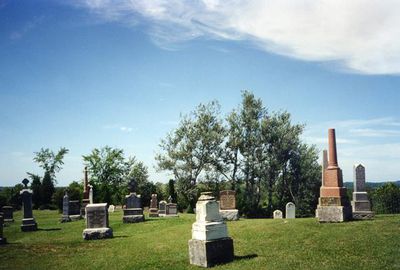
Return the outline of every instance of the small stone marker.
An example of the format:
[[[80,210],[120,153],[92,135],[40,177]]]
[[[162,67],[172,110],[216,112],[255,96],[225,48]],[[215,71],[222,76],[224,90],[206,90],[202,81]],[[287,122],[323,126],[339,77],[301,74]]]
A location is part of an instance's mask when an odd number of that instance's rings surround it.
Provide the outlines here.
[[[210,267],[218,264],[231,262],[234,258],[233,240],[228,235],[227,227],[220,214],[219,213],[219,204],[212,195],[212,192],[203,192],[198,200],[196,207],[196,221],[192,226],[192,238],[189,242],[189,252],[190,264],[205,267]]]
[[[151,200],[150,203],[149,213],[149,217],[159,217],[158,211],[158,207],[157,194],[152,194]]]
[[[361,164],[357,164],[353,166],[354,190],[353,195],[353,199],[351,203],[353,212],[353,219],[359,220],[370,219],[374,219],[374,214],[371,210],[371,205],[366,191],[365,182],[365,167]]]
[[[239,220],[239,213],[237,209],[236,208],[236,192],[232,190],[222,190],[224,191],[220,191],[220,203],[219,201],[220,207],[220,214],[224,220],[228,220],[233,221]]]
[[[163,200],[161,202],[160,200],[159,207],[159,212],[158,210],[159,216],[165,216],[166,214],[166,208],[167,202]]]
[[[9,223],[14,222],[13,215],[13,207],[11,206],[4,206],[2,207],[2,211],[4,214],[4,222]]]
[[[166,213],[165,217],[178,217],[177,204],[172,202],[172,198],[170,195],[168,199],[169,201],[166,205]]]
[[[286,204],[286,219],[294,219],[295,217],[295,210],[296,212],[295,204],[291,202],[290,202]]]
[[[21,231],[26,232],[32,231],[36,231],[37,229],[37,224],[33,216],[32,207],[32,190],[30,190],[27,186],[29,182],[29,179],[25,179],[21,182],[26,186],[20,191],[21,197],[22,195],[23,211],[23,216],[21,228]]]
[[[108,208],[108,212],[110,213],[114,213],[115,211],[115,206],[114,205],[110,205]]]
[[[135,191],[136,186],[136,182],[133,178],[129,184],[129,186],[130,194],[126,196],[126,209],[123,210],[124,213],[123,220],[124,223],[132,223],[143,222],[144,220],[143,209],[142,207],[141,196],[136,194]]]
[[[71,222],[71,218],[69,216],[69,197],[66,191],[65,194],[63,198],[63,212],[61,220],[62,223],[69,222]]]
[[[3,237],[3,233],[4,221],[4,217],[1,213],[0,218],[0,245],[4,244],[8,243],[7,242],[6,238]]]
[[[281,219],[283,218],[283,214],[282,211],[279,210],[275,210],[273,213],[273,218],[276,219]]]
[[[107,203],[101,203],[97,204],[88,204],[85,209],[86,209],[86,228],[83,232],[83,240],[93,240],[107,238],[113,238],[113,232],[111,228],[109,228],[109,221],[107,207]]]

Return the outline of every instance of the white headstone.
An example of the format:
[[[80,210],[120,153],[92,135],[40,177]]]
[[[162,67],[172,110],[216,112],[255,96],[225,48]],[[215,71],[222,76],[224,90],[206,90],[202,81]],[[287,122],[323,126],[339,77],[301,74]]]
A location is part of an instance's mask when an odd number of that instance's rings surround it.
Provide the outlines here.
[[[295,208],[295,204],[291,202],[290,202],[286,204],[286,219],[294,219],[295,217],[295,213],[296,209]]]
[[[115,210],[115,206],[114,205],[110,205],[108,209],[109,214],[110,213],[113,213]]]
[[[90,184],[89,197],[90,204],[93,204],[93,188]]]
[[[275,210],[273,213],[273,218],[276,219],[281,219],[283,218],[283,214],[282,211],[279,210]]]

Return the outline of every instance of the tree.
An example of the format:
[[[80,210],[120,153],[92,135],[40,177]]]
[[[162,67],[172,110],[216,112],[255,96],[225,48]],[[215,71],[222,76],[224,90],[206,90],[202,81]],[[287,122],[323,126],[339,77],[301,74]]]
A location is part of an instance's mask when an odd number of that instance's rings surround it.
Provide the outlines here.
[[[38,209],[42,204],[41,193],[42,195],[41,188],[42,184],[41,182],[41,178],[39,175],[31,174],[33,173],[28,173],[28,174],[32,181],[31,184],[31,188],[33,193],[32,196],[32,201],[34,209]]]
[[[38,163],[41,168],[44,169],[45,173],[48,172],[52,181],[56,182],[55,173],[59,172],[62,168],[61,166],[64,164],[63,160],[64,156],[70,151],[67,148],[61,147],[59,151],[55,153],[51,150],[47,148],[43,148],[38,152],[34,152],[35,156],[33,160]]]
[[[175,191],[175,181],[172,179],[170,179],[168,183],[168,197],[169,195],[172,199],[172,202],[177,202],[177,195]]]
[[[89,155],[83,156],[85,166],[87,166],[90,173],[90,182],[94,187],[94,200],[99,201],[106,202],[110,204],[116,204],[123,203],[124,197],[127,193],[127,186],[130,176],[139,176],[139,181],[144,181],[142,177],[147,177],[143,171],[141,171],[143,164],[137,166],[135,171],[134,166],[136,162],[135,158],[125,158],[123,150],[106,146],[100,149],[95,148]]]
[[[176,186],[179,196],[193,208],[195,206],[197,195],[196,183],[201,180],[203,175],[212,168],[220,152],[220,147],[223,140],[225,131],[223,127],[222,122],[218,117],[220,108],[219,104],[215,101],[205,105],[201,104],[191,113],[181,118],[178,128],[169,133],[160,143],[161,153],[157,154],[156,158],[159,170],[166,170],[172,172],[176,181]]]
[[[393,183],[389,182],[378,188],[372,192],[371,197],[372,201],[373,209],[377,214],[393,214],[400,213],[400,188]]]

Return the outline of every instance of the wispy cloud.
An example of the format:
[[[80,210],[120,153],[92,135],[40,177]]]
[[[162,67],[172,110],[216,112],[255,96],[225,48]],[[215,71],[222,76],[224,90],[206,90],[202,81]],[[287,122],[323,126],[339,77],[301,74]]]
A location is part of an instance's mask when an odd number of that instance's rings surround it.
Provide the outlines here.
[[[271,1],[255,0],[251,1],[245,0],[228,1],[214,0],[183,1],[177,0],[123,0],[116,2],[108,0],[88,0],[80,2],[80,6],[84,6],[107,21],[117,21],[132,25],[140,23],[145,24],[154,41],[161,46],[202,37],[217,39],[240,40],[249,40],[262,50],[309,61],[325,61],[349,71],[370,74],[400,74],[400,15],[400,2],[395,0],[381,1],[364,1],[360,0],[346,1],[338,1],[328,0],[316,1],[308,0],[302,1],[278,0]]]
[[[363,129],[350,129],[350,133],[351,133],[357,136],[368,137],[387,137],[400,136],[400,130],[393,130],[377,129],[365,128]]]
[[[36,17],[30,21],[26,22],[20,29],[12,31],[9,37],[12,40],[16,40],[20,39],[26,34],[36,27],[43,21],[44,17]]]
[[[117,130],[128,133],[132,132],[134,129],[132,127],[128,127],[123,125],[118,124],[114,124],[112,125],[107,125],[103,126],[104,129],[108,129]]]

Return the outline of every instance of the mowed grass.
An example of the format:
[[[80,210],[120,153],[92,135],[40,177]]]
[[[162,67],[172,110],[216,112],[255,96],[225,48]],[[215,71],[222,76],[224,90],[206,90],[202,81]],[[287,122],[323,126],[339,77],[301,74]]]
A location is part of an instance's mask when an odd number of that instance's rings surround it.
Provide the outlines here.
[[[38,224],[39,230],[35,232],[20,232],[21,211],[14,213],[15,222],[4,228],[4,235],[10,244],[0,247],[0,269],[175,269],[200,269],[189,264],[188,253],[188,241],[191,237],[191,226],[195,219],[195,215],[181,214],[179,218],[147,218],[145,223],[129,224],[122,224],[122,210],[110,214],[110,226],[114,231],[114,239],[87,241],[82,240],[82,232],[85,227],[84,220],[68,223],[58,223],[61,216],[57,211],[33,211]],[[362,221],[337,224],[319,224],[314,218],[289,220],[255,219],[242,219],[236,222],[228,222],[229,235],[234,239],[235,261],[225,265],[217,266],[213,269],[372,269],[400,269],[400,215],[377,216],[374,221]]]

